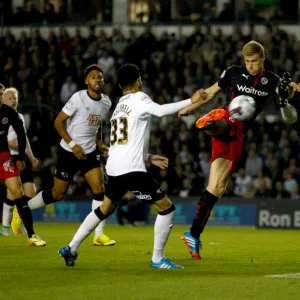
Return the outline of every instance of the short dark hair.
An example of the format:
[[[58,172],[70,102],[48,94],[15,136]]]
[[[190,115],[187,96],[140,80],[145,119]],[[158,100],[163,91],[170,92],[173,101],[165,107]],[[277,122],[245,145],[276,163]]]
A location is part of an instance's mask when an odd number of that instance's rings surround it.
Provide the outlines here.
[[[5,86],[4,85],[0,83],[0,89],[5,89]]]
[[[100,65],[96,64],[91,64],[93,65],[90,65],[86,68],[84,72],[84,73],[86,79],[88,75],[91,71],[95,70],[100,71],[103,75],[103,70]]]
[[[118,79],[118,84],[122,87],[120,88],[124,88],[136,82],[136,81],[140,76],[140,74],[138,66],[134,64],[125,64],[119,68],[117,77]]]

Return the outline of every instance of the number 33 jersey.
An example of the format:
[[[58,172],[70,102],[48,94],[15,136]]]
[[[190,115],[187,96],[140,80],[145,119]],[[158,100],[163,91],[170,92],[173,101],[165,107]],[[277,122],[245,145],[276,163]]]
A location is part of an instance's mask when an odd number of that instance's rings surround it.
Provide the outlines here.
[[[121,97],[111,117],[111,129],[109,155],[106,166],[106,171],[109,176],[117,176],[132,172],[141,171],[146,172],[145,162],[148,150],[151,125],[151,114],[147,112],[149,107],[153,102],[145,93],[141,92],[131,93]]]
[[[101,99],[97,100],[90,97],[87,90],[81,90],[73,95],[61,110],[69,116],[66,123],[66,129],[68,133],[74,142],[82,147],[85,153],[88,154],[92,152],[96,149],[96,135],[100,125],[105,119],[111,106],[111,102],[108,96],[104,94],[101,94]],[[68,144],[62,139],[60,143],[61,147],[70,152],[72,151]]]

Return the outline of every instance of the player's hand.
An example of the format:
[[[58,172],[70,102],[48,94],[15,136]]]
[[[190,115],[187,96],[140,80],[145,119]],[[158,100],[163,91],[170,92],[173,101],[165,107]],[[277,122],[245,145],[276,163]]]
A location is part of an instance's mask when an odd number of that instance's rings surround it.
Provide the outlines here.
[[[84,160],[86,159],[86,155],[84,151],[80,145],[75,144],[72,148],[72,151],[76,157],[80,160]]]
[[[39,166],[39,160],[36,158],[34,156],[31,160],[32,167],[35,169],[36,168]]]
[[[290,96],[291,90],[290,83],[291,85],[291,76],[289,72],[284,72],[277,90],[278,94],[278,103],[281,108],[286,107],[288,100]]]
[[[192,104],[186,107],[178,112],[178,117],[186,116],[190,114],[192,111],[201,106],[205,104],[210,101],[207,96],[208,96],[205,90],[201,89],[200,89],[193,94],[191,98],[192,102]]]
[[[16,168],[21,172],[25,169],[25,165],[24,161],[17,160],[16,163]]]
[[[150,163],[160,168],[160,169],[164,169],[168,168],[168,164],[169,162],[168,158],[160,155],[154,155],[150,154],[149,159]]]
[[[99,150],[100,150],[104,157],[108,157],[109,148],[108,146],[104,144],[99,144],[101,145],[98,145]]]
[[[206,103],[205,102],[207,98],[207,94],[205,90],[204,89],[200,89],[198,90],[192,95],[191,99],[192,103],[195,103],[201,101],[202,103]]]
[[[298,84],[294,82],[290,82],[289,86],[291,87],[294,92],[300,92],[300,83]]]

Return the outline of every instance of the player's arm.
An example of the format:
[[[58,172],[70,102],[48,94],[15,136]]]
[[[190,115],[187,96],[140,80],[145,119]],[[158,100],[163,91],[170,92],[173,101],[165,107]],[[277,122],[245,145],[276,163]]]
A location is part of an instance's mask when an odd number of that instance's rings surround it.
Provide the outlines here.
[[[25,152],[29,158],[34,168],[37,167],[38,163],[38,159],[34,156],[29,139],[28,138],[26,134],[26,147]],[[15,138],[9,141],[8,142],[9,147],[13,149],[18,150],[18,140],[19,139]]]
[[[18,150],[18,141],[17,137],[13,139],[9,141],[8,140],[8,145],[9,147],[15,149],[13,150]]]
[[[25,151],[26,145],[26,135],[23,124],[22,120],[19,118],[18,113],[12,110],[11,111],[11,125],[13,128],[17,136],[17,143],[19,152],[17,160],[16,165],[19,171],[23,171],[25,169],[24,160]]]
[[[174,103],[160,105],[154,102],[149,98],[149,105],[147,105],[147,113],[160,117],[161,117],[173,114],[190,105],[197,102],[202,101],[203,98],[207,98],[204,92],[204,90],[199,90],[194,93],[190,99],[185,100]]]
[[[65,126],[65,123],[70,116],[63,111],[61,111],[58,115],[56,119],[55,118],[54,126],[58,133],[61,137],[69,146],[74,154],[78,159],[86,159],[86,156],[83,149],[78,145],[74,142],[68,133]]]
[[[109,147],[103,143],[102,132],[102,121],[98,129],[96,137],[97,145],[99,149],[102,153],[105,156],[103,157],[108,157],[108,153]]]
[[[219,86],[218,82],[215,83],[215,84],[208,88],[204,90],[205,94],[204,93],[205,97],[204,97],[199,101],[190,105],[183,109],[179,111],[178,116],[182,116],[190,114],[191,112],[200,107],[206,104],[216,97],[215,96],[223,89]]]
[[[35,168],[37,167],[39,163],[38,159],[34,156],[31,146],[30,142],[26,134],[26,148],[25,152],[29,158],[30,161],[34,169]]]

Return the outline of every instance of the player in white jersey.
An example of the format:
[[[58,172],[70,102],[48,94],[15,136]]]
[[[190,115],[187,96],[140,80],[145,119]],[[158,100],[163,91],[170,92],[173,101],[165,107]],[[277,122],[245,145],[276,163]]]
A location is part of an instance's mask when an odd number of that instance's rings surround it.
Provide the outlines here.
[[[26,136],[26,155],[24,156],[25,168],[20,174],[23,189],[25,196],[28,200],[36,195],[36,188],[33,182],[33,176],[32,167],[38,167],[38,161],[35,157],[32,151],[30,143]],[[7,196],[3,201],[2,224],[2,228],[0,232],[0,235],[11,235],[10,226],[14,205],[14,199],[12,194],[8,188],[7,191]],[[14,87],[8,88],[4,91],[2,103],[7,105],[17,110],[19,101],[18,96],[18,92]],[[11,125],[8,132],[8,144],[14,163],[16,163],[17,158],[19,154],[18,145],[17,135],[15,131]],[[26,132],[24,116],[22,114],[18,113],[21,120],[22,120],[25,132]],[[25,235],[27,234],[22,227],[21,233]],[[13,214],[18,214],[16,207]]]
[[[91,209],[95,209],[102,204],[104,195],[103,174],[101,169],[100,152],[107,156],[108,148],[102,141],[102,131],[101,124],[105,119],[111,107],[111,102],[108,96],[102,93],[104,82],[103,72],[100,66],[93,64],[86,68],[85,73],[85,82],[88,88],[75,93],[66,104],[55,120],[55,127],[62,138],[58,152],[58,159],[54,179],[54,187],[50,190],[42,191],[28,203],[31,209],[36,209],[57,201],[63,200],[76,172],[81,171],[84,175],[94,195]],[[95,232],[94,245],[112,246],[116,243],[103,233],[104,222],[100,223]]]
[[[74,266],[79,246],[82,242],[93,230],[99,223],[107,218],[115,209],[120,202],[124,194],[128,191],[132,192],[137,198],[154,205],[158,213],[154,228],[154,249],[152,259],[150,265],[152,268],[175,269],[182,269],[182,267],[173,263],[168,259],[164,257],[164,248],[172,227],[172,222],[175,212],[175,207],[160,186],[146,170],[145,163],[147,160],[153,164],[163,169],[168,168],[168,158],[158,155],[148,154],[148,149],[151,121],[151,114],[160,117],[176,113],[181,109],[200,100],[203,95],[201,91],[197,91],[190,99],[184,100],[176,103],[161,105],[154,103],[145,93],[141,92],[142,83],[138,67],[136,65],[126,64],[119,69],[118,74],[118,83],[123,92],[123,96],[117,105],[111,118],[111,143],[106,168],[108,179],[105,189],[105,195],[103,204],[88,215],[82,224],[69,245],[59,250],[60,255],[63,257],[67,266]]]

